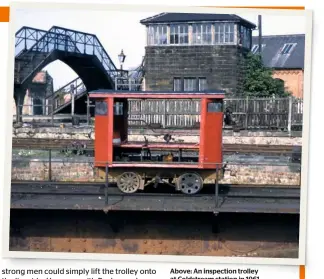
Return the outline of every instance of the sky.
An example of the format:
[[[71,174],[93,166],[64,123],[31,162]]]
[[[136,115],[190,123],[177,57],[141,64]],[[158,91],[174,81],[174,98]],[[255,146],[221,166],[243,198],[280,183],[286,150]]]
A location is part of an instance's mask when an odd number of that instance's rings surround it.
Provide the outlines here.
[[[140,64],[145,53],[146,37],[145,25],[140,24],[140,20],[161,13],[159,12],[142,12],[120,11],[85,11],[38,9],[21,9],[16,11],[16,16],[15,25],[16,31],[22,27],[27,26],[45,30],[50,29],[53,25],[96,35],[117,68],[119,68],[118,54],[123,50],[126,57],[124,65],[124,69],[136,67]],[[304,16],[296,15],[267,15],[260,13],[262,16],[262,35],[269,35],[296,34],[304,34],[306,29],[306,21]],[[66,84],[77,76],[75,72],[65,64],[57,60],[53,62],[44,68],[54,78],[54,90]],[[237,13],[237,15],[256,24],[257,26],[258,16],[256,13]],[[254,31],[252,35],[258,35],[258,31]]]

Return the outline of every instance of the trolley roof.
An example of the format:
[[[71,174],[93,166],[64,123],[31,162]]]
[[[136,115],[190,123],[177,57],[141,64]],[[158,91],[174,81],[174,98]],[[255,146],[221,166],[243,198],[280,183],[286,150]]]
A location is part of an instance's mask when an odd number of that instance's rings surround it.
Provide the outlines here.
[[[148,99],[146,98],[155,99],[163,99],[167,98],[176,99],[201,99],[205,98],[210,99],[224,99],[226,93],[224,90],[206,91],[200,91],[202,92],[196,91],[191,92],[185,91],[131,91],[99,89],[98,90],[90,91],[89,94],[90,98],[105,98],[109,97],[118,98],[125,98]]]

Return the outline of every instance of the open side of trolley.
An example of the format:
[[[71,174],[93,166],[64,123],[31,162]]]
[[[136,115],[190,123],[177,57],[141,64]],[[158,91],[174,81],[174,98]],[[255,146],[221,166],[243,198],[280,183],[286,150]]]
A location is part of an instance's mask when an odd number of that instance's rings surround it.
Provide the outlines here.
[[[145,91],[139,92],[104,90],[90,91],[90,98],[95,100],[95,166],[101,169],[105,169],[106,176],[109,168],[109,175],[115,179],[120,190],[127,193],[132,193],[143,188],[148,185],[163,183],[170,185],[175,185],[176,189],[188,194],[198,193],[202,188],[205,180],[216,178],[223,174],[222,136],[223,118],[223,107],[224,91],[201,92],[153,92]],[[200,114],[199,143],[174,142],[169,134],[164,135],[163,141],[151,142],[144,135],[142,141],[132,142],[128,141],[128,129],[129,111],[128,104],[129,99],[146,100],[198,100],[200,104]],[[153,129],[148,124],[145,129]]]

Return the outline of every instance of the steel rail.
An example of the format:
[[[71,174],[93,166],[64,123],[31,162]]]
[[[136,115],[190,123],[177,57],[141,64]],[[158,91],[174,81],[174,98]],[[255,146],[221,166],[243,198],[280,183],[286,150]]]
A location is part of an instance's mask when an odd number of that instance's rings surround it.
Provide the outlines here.
[[[236,197],[219,197],[219,204],[215,207],[215,201],[212,194],[207,197],[196,196],[186,197],[176,195],[174,196],[158,196],[152,197],[130,195],[124,196],[109,196],[106,204],[104,196],[74,195],[67,196],[50,194],[46,195],[24,195],[13,193],[11,196],[11,209],[28,209],[51,210],[75,210],[116,211],[145,211],[168,212],[208,212],[216,214],[223,212],[248,213],[266,213],[299,214],[300,204],[300,200],[295,198],[256,198],[252,197],[248,198]]]
[[[45,149],[57,150],[66,149],[81,149],[90,151],[94,149],[94,140],[80,140],[58,139],[40,139],[18,138],[13,138],[12,147],[15,149]],[[299,153],[300,152],[293,149],[297,146],[289,145],[275,145],[241,144],[223,144],[223,151],[226,153],[268,153],[275,154],[280,153],[285,154],[295,152]]]
[[[14,182],[11,186],[11,193],[30,194],[36,194],[43,195],[47,194],[68,195],[98,195],[105,194],[105,183],[67,183],[49,182],[51,183],[41,182],[28,182],[18,183]],[[219,184],[220,190],[219,192],[220,196],[237,197],[257,197],[262,198],[266,197],[269,198],[273,197],[284,198],[300,198],[300,188],[297,186],[282,186],[278,187],[271,185],[253,185],[252,187],[248,185],[231,185]],[[176,196],[188,197],[189,196],[181,193],[161,193],[155,190],[147,192],[143,192],[130,194],[121,193],[114,183],[111,183],[107,190],[107,195],[122,196],[137,196],[152,197],[150,196],[159,197],[167,196],[171,197]],[[193,196],[206,197],[213,194],[213,185],[207,184],[203,192]]]
[[[278,188],[270,187],[261,188],[241,186],[229,186],[221,185],[217,200],[215,200],[215,193],[210,186],[210,193],[204,193],[193,195],[187,195],[180,193],[153,193],[155,192],[127,194],[121,192],[111,184],[109,188],[102,183],[88,184],[84,183],[80,185],[76,183],[66,184],[54,183],[46,184],[26,182],[24,183],[17,183],[13,182],[11,186],[11,209],[30,209],[83,210],[124,211],[140,211],[203,212],[211,212],[215,213],[226,212],[279,213],[299,214],[300,198],[300,190],[296,188]]]

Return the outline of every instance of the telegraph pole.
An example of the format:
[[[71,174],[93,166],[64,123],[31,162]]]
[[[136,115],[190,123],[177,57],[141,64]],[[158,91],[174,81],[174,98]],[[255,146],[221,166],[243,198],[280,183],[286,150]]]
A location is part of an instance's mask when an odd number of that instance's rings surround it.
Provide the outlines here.
[[[261,57],[262,47],[262,16],[260,15],[258,15],[258,34],[259,32],[258,37],[258,43],[259,47],[258,48],[259,54]]]

